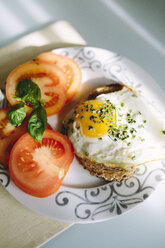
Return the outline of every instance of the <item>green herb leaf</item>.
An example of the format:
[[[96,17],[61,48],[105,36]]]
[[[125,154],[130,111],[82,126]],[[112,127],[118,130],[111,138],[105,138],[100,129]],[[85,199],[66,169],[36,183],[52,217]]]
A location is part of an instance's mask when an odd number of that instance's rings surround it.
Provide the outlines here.
[[[18,83],[16,87],[16,96],[21,98],[23,102],[31,104],[33,106],[37,105],[38,107],[38,103],[41,99],[41,91],[37,84],[36,84],[30,79],[25,79],[19,82]]]
[[[94,129],[92,125],[89,125],[88,128],[88,130],[93,130]]]
[[[25,107],[23,103],[19,103],[19,104],[14,105],[10,111],[8,111],[7,115],[10,122],[13,126],[17,127],[21,125],[26,116],[26,114]]]
[[[86,150],[85,155],[85,156],[89,156],[89,154]]]
[[[22,98],[15,96],[12,97],[17,101],[22,102]]]
[[[137,157],[134,155],[130,158],[133,160]]]
[[[42,141],[42,137],[44,132],[47,127],[47,115],[46,110],[42,107],[44,106],[39,106],[39,107],[32,111],[30,116],[28,120],[27,127],[27,129],[32,138],[38,142],[40,142]]]

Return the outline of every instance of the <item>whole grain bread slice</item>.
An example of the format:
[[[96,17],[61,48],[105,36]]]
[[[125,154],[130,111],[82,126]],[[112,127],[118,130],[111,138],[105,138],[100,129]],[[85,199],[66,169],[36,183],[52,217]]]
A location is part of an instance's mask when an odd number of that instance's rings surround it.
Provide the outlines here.
[[[83,157],[82,157],[78,154],[76,154],[77,157],[81,164],[87,169],[88,169],[91,175],[96,176],[100,178],[103,178],[108,181],[114,181],[112,180],[119,181],[126,179],[130,177],[134,174],[135,170],[135,167],[133,166],[129,167],[129,169],[127,169],[123,168],[118,165],[114,166],[115,165],[110,166],[106,166],[106,165],[102,163],[98,163],[95,161],[90,160],[89,158]],[[102,94],[106,94],[122,90],[123,86],[124,87],[126,86],[118,83],[112,83],[112,84],[104,86],[99,87],[97,88],[88,95],[87,100],[91,100],[96,98],[98,95]]]
[[[98,163],[87,158],[80,157],[77,153],[76,155],[77,157],[80,162],[84,167],[84,168],[88,169],[90,173],[92,176],[96,176],[100,178],[102,178],[108,181],[120,181],[126,179],[127,179],[133,175],[135,171],[135,167],[130,167],[129,170],[127,170],[118,166],[119,167],[110,166],[106,166],[106,165],[102,163]]]

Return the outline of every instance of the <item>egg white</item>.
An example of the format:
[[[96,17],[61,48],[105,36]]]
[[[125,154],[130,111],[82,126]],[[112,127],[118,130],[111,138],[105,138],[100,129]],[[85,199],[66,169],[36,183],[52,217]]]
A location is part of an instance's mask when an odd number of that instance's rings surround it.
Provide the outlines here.
[[[76,120],[72,123],[68,124],[68,137],[71,141],[75,149],[75,153],[84,158],[86,157],[91,160],[96,162],[105,164],[107,166],[116,167],[120,167],[128,169],[134,166],[148,162],[165,158],[165,135],[163,131],[165,130],[165,117],[142,96],[135,93],[127,87],[123,87],[122,90],[106,94],[102,94],[96,97],[95,99],[106,103],[108,99],[116,108],[116,119],[117,117],[116,125],[121,128],[128,127],[127,132],[128,130],[129,137],[123,140],[118,137],[114,142],[114,137],[108,134],[108,133],[100,138],[102,139],[88,137],[84,136],[81,130],[76,128]],[[73,118],[73,110],[70,114],[69,118]],[[128,114],[133,121],[132,122],[128,120]],[[130,130],[134,130],[132,134]]]

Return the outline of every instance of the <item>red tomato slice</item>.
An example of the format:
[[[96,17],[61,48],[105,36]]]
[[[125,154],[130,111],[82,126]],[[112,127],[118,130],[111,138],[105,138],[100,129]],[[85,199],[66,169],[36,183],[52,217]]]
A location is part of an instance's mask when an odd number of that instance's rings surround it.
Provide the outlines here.
[[[27,124],[27,120],[24,121],[21,126],[17,127],[17,128],[12,125],[9,121],[7,116],[7,112],[11,109],[9,108],[4,109],[0,110],[0,164],[1,164],[7,167],[8,165],[9,156],[12,148],[15,143],[21,136],[27,132],[27,127],[26,129]],[[52,129],[52,128],[48,123],[47,127],[48,129]]]
[[[13,97],[16,93],[16,86],[18,82],[24,79],[31,79],[40,87],[41,91],[42,98],[45,102],[45,107],[48,116],[52,115],[60,111],[63,107],[66,101],[66,96],[67,78],[65,74],[59,67],[55,66],[52,65],[42,61],[29,61],[19,66],[10,73],[7,79],[6,88],[6,94],[7,98],[11,105],[18,103]]]
[[[47,125],[47,129],[53,130],[52,129],[52,128],[50,124],[48,122]]]
[[[25,120],[22,124],[22,125],[16,128],[10,123],[7,116],[7,112],[9,111],[9,108],[1,110],[0,111],[0,164],[5,165],[3,166],[8,166],[8,163],[10,152],[14,144],[23,134],[27,132],[26,125],[27,121]]]
[[[37,59],[54,64],[61,68],[66,74],[67,78],[67,101],[70,101],[76,94],[80,88],[81,84],[81,80],[82,76],[81,70],[77,62],[70,58],[69,57],[60,55],[53,52],[45,52],[47,53],[43,53],[38,56]]]
[[[10,155],[9,164],[9,170],[11,177],[14,182],[20,189],[29,194],[33,196],[40,197],[46,197],[56,192],[59,188],[72,162],[74,156],[73,152],[73,148],[71,142],[63,135],[55,131],[46,129],[44,133],[42,143],[39,143],[33,140],[29,134],[27,133],[20,138],[16,143],[13,148]]]

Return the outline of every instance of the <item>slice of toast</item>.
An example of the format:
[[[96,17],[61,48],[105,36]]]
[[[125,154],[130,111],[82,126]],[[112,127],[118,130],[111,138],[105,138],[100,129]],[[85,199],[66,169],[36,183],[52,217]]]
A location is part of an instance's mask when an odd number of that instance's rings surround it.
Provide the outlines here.
[[[108,181],[113,181],[111,180],[120,181],[126,179],[130,177],[134,174],[135,170],[135,166],[129,167],[129,170],[127,170],[123,168],[119,167],[116,163],[116,166],[112,165],[113,166],[106,166],[105,164],[99,163],[98,163],[87,158],[80,157],[79,154],[76,154],[77,157],[80,162],[85,168],[89,170],[90,174],[98,177],[103,178]],[[97,88],[88,95],[87,100],[91,100],[96,98],[98,95],[103,94],[107,94],[113,92],[122,90],[123,86],[122,84],[115,83],[110,85],[102,86]]]
[[[88,169],[91,175],[96,176],[100,178],[102,178],[108,181],[114,181],[112,180],[119,181],[126,179],[130,177],[134,174],[136,168],[133,166],[128,169],[130,170],[127,170],[116,165],[116,167],[112,166],[106,166],[106,165],[102,163],[98,163],[89,159],[81,157],[77,154],[76,155],[81,164],[87,169]]]
[[[127,167],[130,169],[126,169],[127,166],[122,166],[116,163],[117,164],[112,164],[108,165],[108,166],[102,163],[98,163],[97,161],[92,160],[88,157],[82,157],[82,155],[75,152],[75,154],[78,159],[83,166],[88,170],[89,170],[90,174],[98,177],[103,178],[108,181],[113,181],[111,180],[120,181],[126,179],[130,177],[134,174],[136,168],[134,167],[136,166],[130,165]],[[117,91],[119,91],[123,89],[123,87],[127,87],[127,86],[117,83],[112,83],[112,84],[104,86],[99,87],[97,88],[89,94],[85,100],[91,100],[95,99],[98,95],[102,94],[106,94],[111,93]],[[65,119],[63,123],[65,127],[65,124],[66,120]],[[78,106],[80,103],[76,105]],[[67,135],[67,131],[65,134]]]

